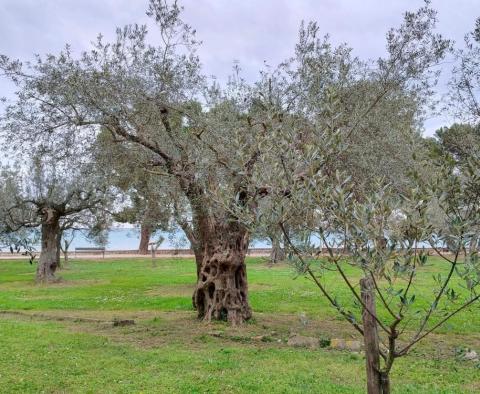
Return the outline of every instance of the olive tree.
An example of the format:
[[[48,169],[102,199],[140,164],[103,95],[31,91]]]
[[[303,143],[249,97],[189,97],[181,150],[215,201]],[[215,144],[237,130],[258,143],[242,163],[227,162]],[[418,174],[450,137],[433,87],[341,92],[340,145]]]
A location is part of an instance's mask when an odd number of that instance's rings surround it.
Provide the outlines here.
[[[109,182],[120,196],[118,206],[113,213],[113,219],[118,222],[131,224],[137,226],[140,230],[139,254],[147,254],[151,238],[157,230],[166,231],[171,230],[172,208],[172,201],[178,197],[178,193],[172,192],[174,185],[150,169],[152,157],[136,145],[115,143],[108,131],[104,130],[98,139],[97,156],[96,160],[102,163],[103,168],[109,173]]]
[[[73,59],[68,49],[57,56],[51,55],[23,68],[19,63],[3,57],[2,66],[5,74],[18,84],[21,93],[18,97],[22,111],[7,111],[7,116],[16,117],[20,123],[27,122],[31,112],[41,110],[46,116],[28,136],[31,140],[61,133],[66,140],[78,138],[79,134],[93,141],[101,128],[108,130],[116,141],[134,144],[155,156],[152,166],[175,182],[182,196],[188,201],[193,232],[201,250],[202,256],[199,278],[193,299],[200,317],[206,319],[227,319],[233,323],[241,323],[251,317],[248,295],[245,260],[249,237],[247,229],[210,197],[210,190],[225,186],[224,191],[230,195],[232,204],[245,204],[247,196],[244,179],[250,177],[257,158],[256,142],[263,134],[257,132],[262,126],[250,124],[245,116],[240,115],[247,105],[241,97],[228,98],[215,88],[206,86],[195,51],[197,43],[192,29],[179,19],[180,9],[176,3],[168,5],[162,1],[151,1],[148,13],[159,25],[162,42],[155,48],[146,42],[147,30],[145,26],[132,25],[118,30],[115,43],[105,43],[100,36],[93,50],[84,53],[80,59]],[[204,100],[203,109],[198,100]]]
[[[408,354],[412,347],[461,311],[471,310],[473,303],[480,298],[478,291],[480,269],[477,244],[478,237],[480,169],[478,161],[471,161],[461,169],[451,160],[445,159],[436,177],[427,184],[423,182],[406,193],[399,193],[392,185],[377,184],[376,192],[370,193],[367,199],[360,201],[354,197],[355,184],[347,177],[338,174],[335,184],[325,175],[318,173],[311,179],[312,187],[298,190],[276,207],[282,214],[281,229],[291,216],[301,214],[308,218],[304,228],[319,240],[315,243],[299,245],[290,239],[291,247],[297,258],[297,269],[312,279],[329,302],[364,338],[366,358],[368,393],[390,393],[389,375],[395,360]],[[434,275],[435,285],[426,293],[419,293],[416,282],[426,273],[429,277],[431,251],[441,258],[440,272]],[[335,287],[329,286],[324,279],[331,274],[338,276]],[[356,282],[361,277],[359,290]]]
[[[36,273],[36,282],[48,282],[56,280],[55,273],[59,265],[60,247],[60,242],[63,230],[75,222],[89,222],[99,223],[104,217],[103,209],[108,200],[108,196],[101,175],[95,175],[90,164],[73,163],[73,158],[63,162],[53,159],[46,151],[40,154],[33,156],[29,163],[26,159],[19,165],[4,169],[1,174],[1,185],[0,196],[1,216],[0,220],[7,234],[18,233],[25,229],[31,229],[40,228],[41,236],[41,252]]]

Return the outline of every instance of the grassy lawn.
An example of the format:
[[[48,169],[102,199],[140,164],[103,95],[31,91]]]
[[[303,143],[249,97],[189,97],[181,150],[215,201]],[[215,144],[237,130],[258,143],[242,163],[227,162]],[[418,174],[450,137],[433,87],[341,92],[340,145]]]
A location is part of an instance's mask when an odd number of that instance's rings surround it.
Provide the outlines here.
[[[23,261],[0,261],[0,392],[37,393],[110,393],[114,392],[155,393],[248,393],[252,392],[293,393],[362,393],[364,385],[364,360],[361,354],[329,349],[312,350],[288,347],[285,340],[293,333],[324,338],[352,338],[356,335],[327,304],[313,283],[302,277],[295,278],[292,267],[281,265],[270,268],[260,259],[249,259],[248,264],[250,302],[254,312],[254,320],[242,327],[232,328],[223,323],[205,324],[198,322],[191,307],[191,295],[195,278],[195,265],[190,259],[160,259],[154,268],[149,260],[105,260],[100,261],[76,260],[58,274],[64,279],[61,283],[40,287],[33,283],[34,267]],[[480,352],[480,306],[476,305],[455,318],[406,357],[396,362],[392,375],[393,393],[480,393],[480,367],[474,363],[460,360],[454,355],[457,347],[471,347]],[[415,309],[425,308],[434,288],[432,275],[447,269],[440,261],[434,261],[417,280]],[[332,274],[328,274],[324,282],[331,288],[335,288],[340,302],[347,303],[347,291]],[[113,319],[135,319],[134,326],[113,327]]]

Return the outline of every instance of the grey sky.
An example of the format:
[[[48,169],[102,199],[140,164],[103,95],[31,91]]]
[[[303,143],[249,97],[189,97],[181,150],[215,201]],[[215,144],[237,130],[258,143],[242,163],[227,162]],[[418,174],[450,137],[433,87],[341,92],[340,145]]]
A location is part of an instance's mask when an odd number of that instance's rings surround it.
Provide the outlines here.
[[[206,72],[222,80],[230,73],[233,61],[238,60],[247,78],[253,80],[265,61],[273,65],[291,55],[297,38],[298,28],[302,20],[314,20],[318,22],[322,33],[329,33],[334,43],[347,42],[361,58],[376,58],[385,52],[385,34],[389,27],[396,26],[400,23],[404,10],[418,8],[423,2],[419,0],[236,0],[183,0],[186,21],[194,27],[203,43],[200,53]],[[0,53],[25,60],[31,58],[33,53],[57,52],[68,42],[77,53],[86,48],[99,32],[111,38],[116,27],[129,23],[149,23],[145,13],[147,0],[0,0]],[[472,29],[476,17],[480,15],[480,0],[433,0],[431,5],[439,11],[439,31],[447,37],[461,42],[464,34]],[[0,96],[11,95],[12,87],[0,79]],[[429,132],[448,119],[436,118],[426,123]]]

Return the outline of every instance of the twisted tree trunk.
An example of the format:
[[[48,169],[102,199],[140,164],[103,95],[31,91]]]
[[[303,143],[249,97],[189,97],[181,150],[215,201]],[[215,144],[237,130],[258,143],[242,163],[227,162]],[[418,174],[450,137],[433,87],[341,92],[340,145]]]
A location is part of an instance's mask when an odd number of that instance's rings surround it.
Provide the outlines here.
[[[218,320],[225,320],[234,325],[239,325],[251,318],[252,314],[248,301],[248,287],[245,261],[248,245],[248,232],[237,223],[225,225],[215,223],[208,232],[203,234],[204,242],[203,257],[199,272],[199,276],[193,297],[194,305],[198,312],[198,316],[205,321]]]
[[[148,248],[151,234],[151,230],[149,226],[142,223],[141,228],[141,235],[139,247],[139,254],[147,255],[148,253]]]
[[[52,209],[44,209],[44,218],[41,225],[41,252],[37,267],[36,276],[36,282],[49,282],[56,281],[55,272],[58,267],[58,236],[60,232],[59,219],[58,213]]]

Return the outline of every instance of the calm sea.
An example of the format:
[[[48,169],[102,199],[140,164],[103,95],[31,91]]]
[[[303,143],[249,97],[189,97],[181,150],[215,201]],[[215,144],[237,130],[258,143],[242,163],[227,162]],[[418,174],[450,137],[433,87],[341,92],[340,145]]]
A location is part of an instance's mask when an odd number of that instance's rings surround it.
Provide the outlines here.
[[[131,228],[114,228],[109,231],[108,236],[108,241],[106,245],[106,250],[134,250],[138,249],[140,238],[140,233],[139,229]],[[182,231],[178,231],[173,233],[155,233],[150,242],[155,242],[161,235],[165,240],[160,244],[159,249],[187,249],[191,246]],[[80,247],[98,247],[98,245],[84,236],[81,232],[77,231],[69,250]],[[250,242],[250,247],[259,248],[268,248],[272,246],[268,240],[255,239]],[[429,244],[422,242],[417,246],[429,248]],[[315,245],[320,245],[318,240],[312,239],[311,242]],[[438,246],[443,247],[439,242]]]
[[[138,249],[140,238],[140,233],[139,229],[131,228],[117,228],[109,231],[108,236],[108,242],[106,246],[106,250],[133,250]],[[164,239],[159,248],[160,249],[188,249],[190,245],[183,232],[179,231],[174,233],[156,233],[152,238],[152,242],[156,241],[161,235]],[[81,232],[76,232],[72,243],[69,249],[72,250],[77,247],[92,247],[99,246],[85,237]],[[267,248],[271,245],[265,240],[255,240],[251,242],[250,247],[263,248]]]

